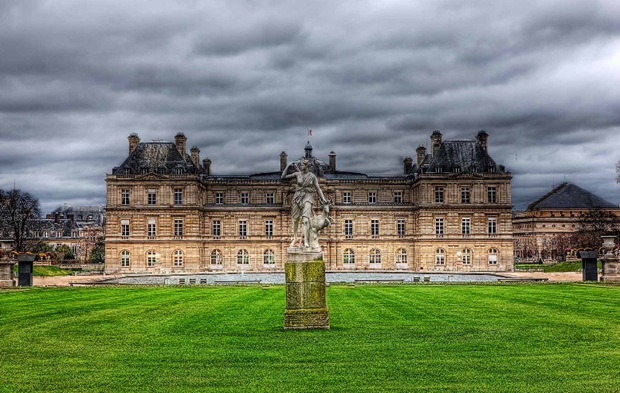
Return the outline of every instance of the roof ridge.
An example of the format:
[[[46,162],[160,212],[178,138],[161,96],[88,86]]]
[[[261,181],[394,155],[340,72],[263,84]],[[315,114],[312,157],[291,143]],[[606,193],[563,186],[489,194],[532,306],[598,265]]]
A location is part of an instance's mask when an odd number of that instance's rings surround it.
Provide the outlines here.
[[[540,203],[559,190],[564,187],[570,183],[564,182],[562,182],[562,183],[545,194],[530,204],[528,206],[526,210],[533,210],[536,205]]]

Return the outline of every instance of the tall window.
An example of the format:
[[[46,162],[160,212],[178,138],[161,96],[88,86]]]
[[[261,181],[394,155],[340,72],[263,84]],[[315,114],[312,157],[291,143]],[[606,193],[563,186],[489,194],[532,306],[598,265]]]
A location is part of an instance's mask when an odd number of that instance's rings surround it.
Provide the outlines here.
[[[121,267],[130,267],[130,252],[126,250],[123,250],[120,255],[121,261]]]
[[[271,265],[275,264],[275,255],[273,251],[269,249],[265,251],[263,255],[263,264],[267,265]]]
[[[471,218],[462,218],[461,221],[461,232],[463,237],[469,237],[471,233]]]
[[[180,250],[175,250],[173,253],[173,266],[175,267],[179,267],[183,266],[183,252]]]
[[[372,265],[380,265],[381,263],[381,253],[379,249],[374,248],[370,250],[369,257],[369,263]]]
[[[129,237],[130,233],[130,222],[128,219],[125,219],[121,220],[121,236],[124,237]]]
[[[402,197],[403,197],[402,191],[395,191],[393,194],[393,202],[397,204],[398,204],[402,203],[403,199]]]
[[[156,252],[152,250],[151,250],[147,252],[146,257],[146,263],[147,267],[152,267],[156,265]]]
[[[219,239],[221,236],[221,221],[219,220],[213,220],[212,223],[212,235],[214,239]]]
[[[247,237],[247,221],[245,220],[240,220],[239,223],[239,238],[242,239],[246,239]]]
[[[435,232],[438,237],[443,237],[444,233],[444,218],[435,218]]]
[[[121,192],[121,204],[124,205],[129,205],[130,203],[130,190],[128,189],[122,189]]]
[[[462,250],[462,263],[465,265],[471,265],[472,257],[472,253],[470,249],[466,248]]]
[[[435,253],[435,264],[438,265],[445,265],[445,250],[441,248],[438,248]]]
[[[497,218],[493,217],[489,217],[488,220],[488,233],[489,235],[493,235],[497,234]]]
[[[372,238],[378,238],[379,236],[379,220],[378,220],[374,219],[376,220],[371,220],[371,234]]]
[[[354,264],[355,262],[355,254],[353,250],[349,248],[347,249],[345,249],[343,253],[343,264],[347,265],[348,264]]]
[[[342,196],[342,200],[343,204],[351,204],[351,192],[343,192]]]
[[[270,192],[266,194],[266,203],[269,204],[275,204],[275,194],[272,192]]]
[[[271,220],[266,220],[265,223],[265,237],[268,239],[272,239],[273,237],[273,227],[274,229],[273,221]]]
[[[237,264],[242,265],[248,265],[249,263],[249,254],[247,250],[243,249],[242,249],[238,251],[237,256]]]
[[[177,205],[182,205],[183,203],[183,191],[181,188],[178,188],[174,189],[174,204]]]
[[[490,248],[488,252],[488,261],[489,265],[497,265],[498,261],[498,250],[494,248]]]
[[[175,237],[179,237],[183,236],[183,219],[174,219],[174,235]]]
[[[149,218],[147,222],[147,237],[152,238],[154,238],[156,235],[156,219],[154,218]]]
[[[376,192],[368,192],[368,203],[371,204],[375,204],[377,201],[377,196]]]
[[[216,249],[211,252],[210,261],[210,263],[213,265],[222,265],[222,259],[223,261],[222,253],[220,250]]]
[[[488,203],[497,203],[497,188],[494,186],[487,188],[487,199]]]
[[[345,238],[352,238],[353,236],[353,220],[347,219],[344,224],[344,230]]]
[[[215,203],[218,204],[224,204],[224,193],[222,192],[217,192],[215,195]]]
[[[398,219],[397,224],[397,233],[399,238],[404,238],[405,236],[405,228],[406,230],[405,223],[405,219]]]
[[[461,187],[461,203],[462,203],[466,204],[471,203],[471,194],[470,196],[471,191],[469,187]]]
[[[147,192],[147,204],[150,205],[155,205],[156,203],[156,190],[154,189],[149,189]]]
[[[443,203],[444,201],[444,187],[440,186],[436,186],[434,189],[435,198],[435,203]]]
[[[242,192],[240,196],[240,203],[243,204],[249,204],[249,193],[245,192]]]
[[[404,248],[401,248],[397,250],[396,257],[396,263],[402,264],[406,264],[408,263],[407,252]]]

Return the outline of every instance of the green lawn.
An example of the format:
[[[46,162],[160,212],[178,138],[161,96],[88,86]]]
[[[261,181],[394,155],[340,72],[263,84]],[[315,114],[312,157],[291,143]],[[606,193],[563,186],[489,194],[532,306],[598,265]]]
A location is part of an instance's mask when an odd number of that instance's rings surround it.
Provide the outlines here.
[[[582,263],[581,259],[576,261],[566,261],[548,265],[544,264],[532,264],[520,263],[515,265],[515,268],[520,269],[541,269],[545,272],[576,272],[582,269]],[[600,259],[597,264],[599,269],[603,266]]]
[[[533,284],[527,285],[463,285],[331,286],[327,291],[332,329],[328,331],[283,331],[285,287],[85,287],[15,289],[0,291],[0,391],[85,392],[184,392],[188,391],[307,392],[452,391],[475,392],[620,392],[620,286],[589,284]]]
[[[33,266],[33,276],[58,276],[73,275],[74,271],[66,269],[62,269],[55,266]],[[18,267],[16,264],[13,269],[16,275],[18,272]]]

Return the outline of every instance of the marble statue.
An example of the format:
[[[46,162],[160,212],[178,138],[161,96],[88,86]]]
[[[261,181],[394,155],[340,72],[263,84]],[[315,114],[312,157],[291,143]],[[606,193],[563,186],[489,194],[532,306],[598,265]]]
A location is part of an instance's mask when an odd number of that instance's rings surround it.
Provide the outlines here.
[[[320,247],[318,244],[318,232],[328,226],[331,222],[328,216],[329,210],[329,202],[324,196],[319,186],[318,179],[310,170],[310,164],[309,160],[303,160],[300,168],[295,161],[289,165],[282,171],[281,179],[294,179],[295,191],[293,196],[291,213],[293,222],[293,239],[290,246],[295,247],[298,242],[298,233],[301,226],[303,246],[304,250],[320,251]],[[313,217],[312,215],[315,193],[323,208],[323,214]],[[288,171],[291,166],[294,166],[295,171],[289,174]]]

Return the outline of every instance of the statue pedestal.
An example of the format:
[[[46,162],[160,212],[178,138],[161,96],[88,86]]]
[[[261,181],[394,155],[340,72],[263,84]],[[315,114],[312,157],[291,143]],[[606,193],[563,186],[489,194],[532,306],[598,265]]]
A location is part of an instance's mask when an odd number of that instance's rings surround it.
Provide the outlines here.
[[[12,274],[13,272],[13,267],[16,263],[12,261],[0,261],[0,287],[8,287],[15,286],[15,281]]]
[[[602,272],[600,280],[604,282],[620,282],[620,275],[618,274],[619,264],[619,259],[616,257],[610,257],[606,256],[601,259],[602,261]]]
[[[288,252],[287,262],[285,264],[286,294],[286,305],[284,325],[284,329],[329,329],[329,315],[326,303],[325,263],[322,259],[322,252],[303,251],[291,248]]]

